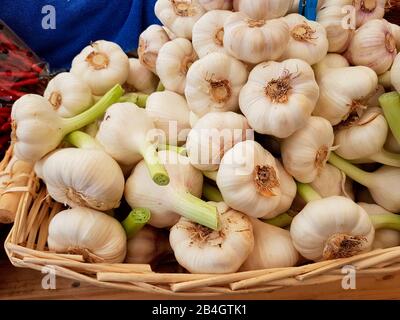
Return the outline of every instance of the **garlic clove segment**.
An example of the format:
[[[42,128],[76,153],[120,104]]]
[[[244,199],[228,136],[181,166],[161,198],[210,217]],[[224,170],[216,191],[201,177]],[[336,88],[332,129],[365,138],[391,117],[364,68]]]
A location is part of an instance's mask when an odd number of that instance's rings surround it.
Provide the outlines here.
[[[227,152],[222,159],[218,172],[216,182],[227,205],[234,209],[256,218],[265,217],[273,218],[273,210],[277,208],[280,203],[282,191],[281,190],[281,181],[279,171],[274,157],[258,143],[250,140],[240,142]]]
[[[232,10],[233,6],[233,0],[198,0],[199,2],[205,10],[209,11],[222,10]]]
[[[250,0],[252,1],[244,0],[234,0],[234,10],[244,13],[253,19],[263,19],[268,20],[285,16],[293,4],[293,0]]]
[[[355,33],[350,43],[346,56],[351,64],[356,65],[366,66],[374,70],[379,75],[384,73],[390,69],[397,54],[396,42],[393,36],[390,24],[385,19],[375,19],[369,21],[360,27]]]
[[[291,59],[280,62],[268,62],[260,64],[251,71],[248,82],[243,88],[240,93],[239,102],[241,110],[248,120],[251,127],[258,133],[272,135],[279,138],[286,138],[304,126],[311,115],[318,100],[319,94],[319,89],[315,79],[313,69],[305,62],[298,59]]]
[[[194,49],[200,58],[205,56],[210,53],[215,52],[227,53],[225,48],[223,40],[224,36],[224,25],[227,19],[231,16],[232,12],[224,10],[214,10],[208,12],[204,15],[197,21],[193,27],[193,37],[192,41]]]
[[[247,80],[248,73],[244,64],[234,58],[222,53],[213,52],[193,63],[188,72],[186,80],[185,94],[190,110],[200,117],[209,112],[215,112],[238,111],[238,99],[240,91]]]
[[[373,96],[378,85],[378,78],[375,72],[371,68],[361,66],[356,67],[338,68],[328,69],[324,75],[320,78],[318,82],[320,90],[320,94],[318,102],[313,113],[314,115],[322,117],[330,121],[332,125],[336,125],[343,121],[347,120],[352,114],[357,114],[362,113],[366,109],[368,100]]]
[[[83,256],[86,262],[97,263],[123,263],[126,253],[126,236],[124,230],[119,222],[107,214],[92,209],[80,207],[66,210],[60,212],[54,216],[49,225],[48,236],[47,242],[50,250],[60,253],[78,254]]]
[[[309,20],[298,14],[290,14],[283,18],[288,25],[290,30],[290,36],[288,45],[280,60],[285,60],[291,58],[301,59],[312,65],[319,62],[327,55],[329,44],[325,28],[317,22]]]
[[[165,26],[173,32],[176,36],[192,40],[192,30],[195,23],[206,11],[200,4],[198,0],[158,0],[155,5],[154,11],[157,17],[162,23]]]
[[[349,63],[345,57],[339,54],[333,53],[328,53],[321,61],[317,63],[312,66],[317,80],[319,83],[320,78],[327,72],[327,70],[334,68],[338,68],[349,67],[350,65]]]
[[[190,129],[190,112],[185,98],[182,96],[174,92],[166,90],[162,92],[155,92],[148,97],[146,107],[146,113],[153,121],[156,128],[162,130],[165,135],[165,139],[162,139],[166,144],[176,146],[184,144]]]
[[[293,220],[290,229],[290,233],[295,247],[302,256],[311,260],[316,261],[350,257],[359,253],[370,250],[373,242],[375,230],[365,210],[349,199],[344,197],[335,196],[310,202],[305,207]]]
[[[143,66],[139,60],[140,59],[130,58],[129,61],[129,71],[128,78],[125,84],[124,83],[124,88],[129,92],[141,92],[147,94],[149,94],[156,91],[159,81],[158,77],[154,74],[148,69],[144,66]]]
[[[263,269],[278,268],[292,267],[296,265],[300,258],[298,253],[292,242],[291,236],[289,231],[264,223],[257,219],[251,218],[253,229],[255,244],[252,252],[242,266],[240,271],[246,271]]]
[[[168,90],[183,94],[185,89],[187,73],[192,64],[198,59],[197,55],[193,48],[192,44],[189,40],[182,38],[178,38],[169,42],[168,42],[160,49],[156,64],[156,72],[164,86]]]
[[[400,93],[400,52],[396,57],[393,64],[391,71],[391,83],[395,90]]]
[[[204,171],[214,171],[218,169],[221,160],[226,151],[230,149],[239,142],[250,139],[250,128],[245,117],[233,112],[212,112],[207,114],[198,120],[192,130],[189,132],[186,144],[187,153],[191,164],[198,169]]]
[[[57,75],[51,80],[49,82],[43,95],[51,104],[60,116],[68,118],[79,114],[89,108],[93,103],[92,93],[90,88],[83,80],[71,73],[67,72],[62,72]]]
[[[279,58],[284,52],[289,41],[289,27],[283,18],[268,20],[254,20],[249,18],[245,13],[237,12],[232,14],[226,21],[224,25],[224,36],[223,41],[225,49],[234,57],[247,63],[256,64],[264,61],[275,60]]]
[[[179,264],[192,273],[213,274],[220,274],[236,272],[252,251],[254,246],[253,228],[249,218],[243,214],[229,208],[227,211],[220,214],[220,221],[221,227],[220,231],[214,231],[192,222],[182,217],[178,223],[171,228],[169,240],[176,258]]]
[[[125,83],[128,77],[129,69],[129,60],[127,56],[118,44],[103,40],[99,40],[84,48],[73,60],[70,72],[79,77],[88,84],[94,95],[103,95],[117,83],[121,85]]]
[[[307,122],[306,126],[299,130],[291,136],[282,141],[281,148],[282,158],[285,169],[298,181],[304,183],[310,183],[316,178],[324,167],[328,159],[331,152],[334,140],[334,136],[333,129],[329,122],[325,119],[320,117],[311,117]]]

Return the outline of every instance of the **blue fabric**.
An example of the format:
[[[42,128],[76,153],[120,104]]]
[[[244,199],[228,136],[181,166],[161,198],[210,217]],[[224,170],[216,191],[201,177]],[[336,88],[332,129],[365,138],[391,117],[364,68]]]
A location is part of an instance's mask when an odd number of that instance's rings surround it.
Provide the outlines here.
[[[73,57],[92,41],[102,39],[117,42],[126,52],[137,48],[138,38],[140,34],[148,25],[159,22],[154,13],[154,7],[156,0],[0,0],[0,18],[4,21],[26,42],[28,46],[49,63],[52,70],[63,68],[69,68]],[[55,29],[42,29],[42,20],[49,12],[42,13],[42,8],[47,5],[52,5],[56,11]]]

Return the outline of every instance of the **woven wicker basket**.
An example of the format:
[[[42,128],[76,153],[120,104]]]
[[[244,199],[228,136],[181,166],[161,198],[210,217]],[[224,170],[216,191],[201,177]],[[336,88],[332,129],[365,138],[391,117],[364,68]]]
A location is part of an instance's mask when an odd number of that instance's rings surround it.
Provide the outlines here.
[[[5,250],[12,264],[17,267],[29,268],[41,271],[44,266],[51,266],[58,276],[89,283],[98,286],[132,291],[172,295],[197,296],[208,296],[226,294],[237,294],[263,292],[270,292],[287,287],[302,286],[341,281],[343,279],[342,266],[351,265],[357,269],[357,277],[385,276],[400,273],[400,247],[377,250],[349,258],[326,261],[295,267],[270,269],[219,275],[176,273],[159,273],[153,272],[150,265],[126,264],[97,264],[85,262],[83,257],[79,255],[59,254],[47,251],[46,243],[49,223],[53,216],[63,209],[62,205],[52,200],[48,195],[45,187],[32,171],[26,185],[12,192],[17,192],[21,193],[14,224],[5,242]],[[0,165],[0,171],[4,171],[12,156],[11,147]]]

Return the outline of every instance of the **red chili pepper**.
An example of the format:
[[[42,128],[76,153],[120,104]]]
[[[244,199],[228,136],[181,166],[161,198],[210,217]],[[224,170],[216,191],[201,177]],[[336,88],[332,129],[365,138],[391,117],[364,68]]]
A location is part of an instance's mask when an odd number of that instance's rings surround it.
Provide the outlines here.
[[[7,71],[0,71],[0,77],[6,77],[25,78],[33,78],[38,76],[37,73],[33,72],[23,71],[13,71],[9,70]]]
[[[31,79],[23,80],[13,83],[11,87],[14,88],[18,88],[23,86],[36,84],[41,80],[38,78],[33,78]]]
[[[0,88],[0,94],[7,94],[7,96],[10,96],[17,97],[17,99],[21,97],[27,93],[23,92],[22,92],[10,89]]]
[[[4,124],[0,127],[1,132],[2,131],[10,131],[11,129],[11,123],[6,123]]]
[[[2,43],[6,46],[11,50],[18,50],[18,48],[4,33],[0,33],[0,43]]]

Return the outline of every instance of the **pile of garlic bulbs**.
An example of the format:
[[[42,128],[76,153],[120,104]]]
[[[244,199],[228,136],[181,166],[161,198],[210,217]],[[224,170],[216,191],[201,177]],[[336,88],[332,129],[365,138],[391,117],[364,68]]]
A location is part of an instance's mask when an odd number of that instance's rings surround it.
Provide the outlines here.
[[[15,157],[35,163],[35,172],[45,184],[51,198],[69,207],[55,216],[49,224],[48,249],[63,253],[80,253],[89,262],[154,263],[167,254],[173,253],[177,262],[190,273],[229,273],[245,270],[290,267],[300,263],[347,257],[376,248],[400,245],[400,170],[400,92],[400,27],[383,20],[386,0],[319,0],[317,21],[311,21],[298,14],[299,0],[158,0],[154,11],[164,26],[152,25],[139,38],[138,59],[128,57],[117,44],[102,40],[91,43],[74,58],[70,72],[61,73],[50,82],[44,96],[26,95],[15,103],[12,114]]]

